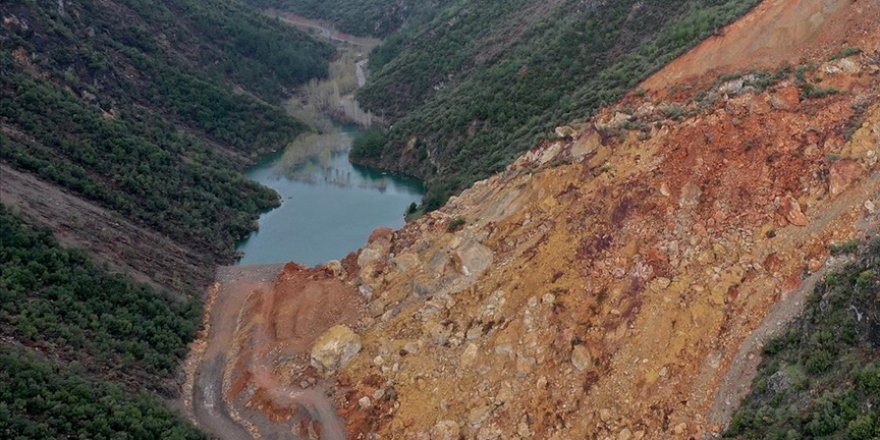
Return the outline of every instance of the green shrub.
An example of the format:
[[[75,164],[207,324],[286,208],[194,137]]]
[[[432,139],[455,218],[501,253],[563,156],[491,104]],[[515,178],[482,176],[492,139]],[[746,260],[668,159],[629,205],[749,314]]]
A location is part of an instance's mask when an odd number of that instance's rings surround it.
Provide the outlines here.
[[[146,285],[138,284],[119,274],[112,274],[98,267],[81,250],[61,248],[48,231],[29,227],[19,218],[0,206],[0,316],[3,322],[0,331],[29,345],[37,344],[63,354],[63,358],[74,359],[96,371],[112,371],[116,375],[142,381],[146,378],[170,378],[188,351],[188,343],[194,336],[201,312],[199,302],[194,299],[173,298],[168,292],[160,292]],[[148,380],[145,386],[162,386],[158,381]]]
[[[816,86],[812,84],[803,84],[800,88],[802,95],[805,99],[820,99],[829,96],[841,93],[840,90],[833,87],[822,87]]]
[[[360,161],[380,158],[385,147],[386,141],[386,133],[382,128],[374,126],[359,134],[355,139],[352,146],[351,155],[354,160]]]
[[[833,61],[861,54],[862,50],[859,48],[847,47],[830,56],[828,61]]]
[[[831,243],[828,247],[828,249],[831,253],[831,255],[852,254],[859,250],[859,241],[856,237],[854,239],[845,241],[840,243]]]
[[[464,217],[456,217],[448,223],[447,228],[447,232],[454,232],[460,229],[465,225],[467,221]]]

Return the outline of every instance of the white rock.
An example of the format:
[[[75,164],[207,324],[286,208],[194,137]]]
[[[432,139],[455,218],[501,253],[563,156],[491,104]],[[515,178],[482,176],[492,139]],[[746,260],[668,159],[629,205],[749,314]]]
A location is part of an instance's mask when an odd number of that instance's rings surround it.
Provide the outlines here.
[[[372,405],[372,403],[369,397],[365,396],[363,396],[358,400],[358,404],[361,409],[369,409]]]
[[[466,368],[472,366],[476,360],[478,353],[478,346],[473,343],[469,343],[465,349],[461,356],[461,366]]]
[[[360,337],[346,326],[338,325],[329,329],[317,339],[313,345],[311,352],[311,363],[314,367],[326,372],[332,372],[347,365],[360,351],[362,347]]]
[[[584,371],[591,366],[592,362],[591,356],[587,348],[582,345],[576,345],[572,351],[571,360],[573,365],[580,371]]]

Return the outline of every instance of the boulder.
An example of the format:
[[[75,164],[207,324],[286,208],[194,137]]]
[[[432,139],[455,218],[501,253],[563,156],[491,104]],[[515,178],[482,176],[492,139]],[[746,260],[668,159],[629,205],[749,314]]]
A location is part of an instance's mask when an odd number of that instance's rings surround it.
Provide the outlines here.
[[[430,440],[458,440],[460,436],[460,427],[457,422],[450,420],[441,420],[430,430]]]
[[[843,192],[862,176],[864,170],[858,162],[851,160],[840,160],[835,162],[830,166],[829,177],[829,190],[832,195],[837,195]]]
[[[796,87],[792,86],[783,88],[771,96],[771,106],[776,109],[783,110],[789,110],[796,107],[800,102],[800,90]]]
[[[316,368],[325,372],[331,372],[344,367],[358,354],[362,347],[361,342],[361,338],[348,327],[341,325],[337,325],[324,332],[314,343],[311,352],[311,364]]]
[[[781,199],[780,208],[780,213],[790,224],[797,226],[806,226],[808,223],[808,219],[803,213],[797,200],[790,195],[788,195]]]
[[[688,183],[682,188],[679,202],[679,206],[682,208],[694,207],[699,203],[702,192],[701,188],[697,184],[693,183]]]
[[[580,371],[584,371],[590,367],[592,363],[591,355],[586,347],[582,345],[576,345],[572,351],[571,360],[573,365]]]
[[[478,346],[473,343],[469,343],[461,355],[460,364],[462,368],[467,368],[473,366],[476,360],[478,353]]]

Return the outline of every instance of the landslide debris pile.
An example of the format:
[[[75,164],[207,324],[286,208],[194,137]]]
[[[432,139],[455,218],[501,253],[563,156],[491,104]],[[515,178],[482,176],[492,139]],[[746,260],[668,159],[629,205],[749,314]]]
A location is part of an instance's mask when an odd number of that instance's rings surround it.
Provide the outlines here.
[[[214,322],[236,322],[231,347],[250,347],[255,328],[271,329],[266,351],[230,352],[222,395],[264,433],[297,417],[267,384],[276,383],[285,390],[329,390],[350,438],[485,439],[537,438],[682,439],[721,434],[754,379],[765,343],[801,312],[814,283],[826,268],[849,258],[836,251],[851,239],[875,235],[880,223],[880,28],[853,27],[847,40],[810,39],[779,46],[780,50],[804,50],[797,63],[738,73],[712,71],[654,91],[635,92],[588,121],[557,128],[556,137],[533,148],[499,174],[479,182],[441,208],[395,232],[378,230],[361,251],[313,270],[291,265],[269,286],[244,292],[247,306],[213,314]],[[294,332],[285,329],[299,316],[277,305],[316,289],[326,289],[329,282],[336,287],[331,316]],[[880,17],[880,4],[848,3],[849,16]],[[315,360],[316,339],[319,359],[325,346],[333,348],[330,361]],[[759,9],[743,20],[755,20],[772,9]],[[763,31],[739,26],[738,33]],[[260,364],[260,375],[245,366]]]

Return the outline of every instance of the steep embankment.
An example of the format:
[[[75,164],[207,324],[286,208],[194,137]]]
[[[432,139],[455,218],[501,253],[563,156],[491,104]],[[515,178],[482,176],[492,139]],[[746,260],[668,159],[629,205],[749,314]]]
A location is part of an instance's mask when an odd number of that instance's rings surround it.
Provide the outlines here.
[[[4,170],[3,203],[15,207],[26,217],[59,231],[67,244],[83,245],[109,264],[136,268],[136,273],[174,291],[189,287],[199,290],[209,281],[214,264],[231,261],[235,241],[252,229],[257,213],[277,203],[273,193],[248,181],[237,172],[259,153],[274,150],[290,141],[305,128],[259,96],[276,103],[286,90],[326,71],[330,48],[291,28],[271,21],[233,1],[220,8],[187,0],[169,0],[155,5],[135,0],[112,2],[45,3],[12,2],[1,6],[3,50],[0,54],[0,91],[4,104],[0,110],[0,163]],[[170,238],[142,244],[136,229]]]
[[[286,114],[279,104],[292,88],[326,72],[332,48],[294,29],[264,17],[237,0],[62,0],[54,1],[3,1],[0,6],[0,273],[0,438],[202,438],[201,434],[161,402],[179,393],[179,367],[197,327],[201,292],[212,278],[215,264],[233,262],[235,241],[254,229],[258,213],[279,203],[275,193],[246,179],[239,171],[258,155],[283,146],[306,128]]]
[[[246,293],[250,306],[213,314],[213,322],[236,323],[236,340],[250,336],[257,325],[276,329],[271,350],[263,352],[278,383],[290,386],[334,383],[334,398],[354,439],[373,433],[390,438],[690,438],[719,433],[754,376],[763,338],[777,332],[782,320],[794,317],[803,305],[804,274],[820,272],[829,261],[829,244],[877,233],[880,188],[880,5],[873,2],[844,2],[830,19],[816,24],[820,35],[839,35],[842,39],[796,38],[778,48],[783,53],[794,47],[805,56],[795,66],[717,78],[725,66],[713,65],[661,90],[630,96],[588,121],[556,129],[558,137],[531,150],[501,173],[476,184],[438,210],[396,232],[378,231],[361,252],[314,270],[290,265],[269,290]],[[365,312],[352,321],[339,312],[338,319],[308,328],[323,330],[340,321],[356,334],[338,328],[304,339],[283,328],[300,326],[283,307],[255,307],[274,295],[300,296],[331,282],[351,306],[363,301]],[[226,362],[225,396],[252,423],[290,423],[284,406],[242,366],[253,365],[253,352],[234,352]],[[760,7],[743,20],[771,25],[769,29],[735,25],[722,38],[751,42],[801,13],[799,8],[782,8],[783,15],[767,21],[775,7]],[[313,339],[310,357],[301,343]],[[793,0],[767,4],[810,4]],[[658,78],[678,76],[664,69]]]

